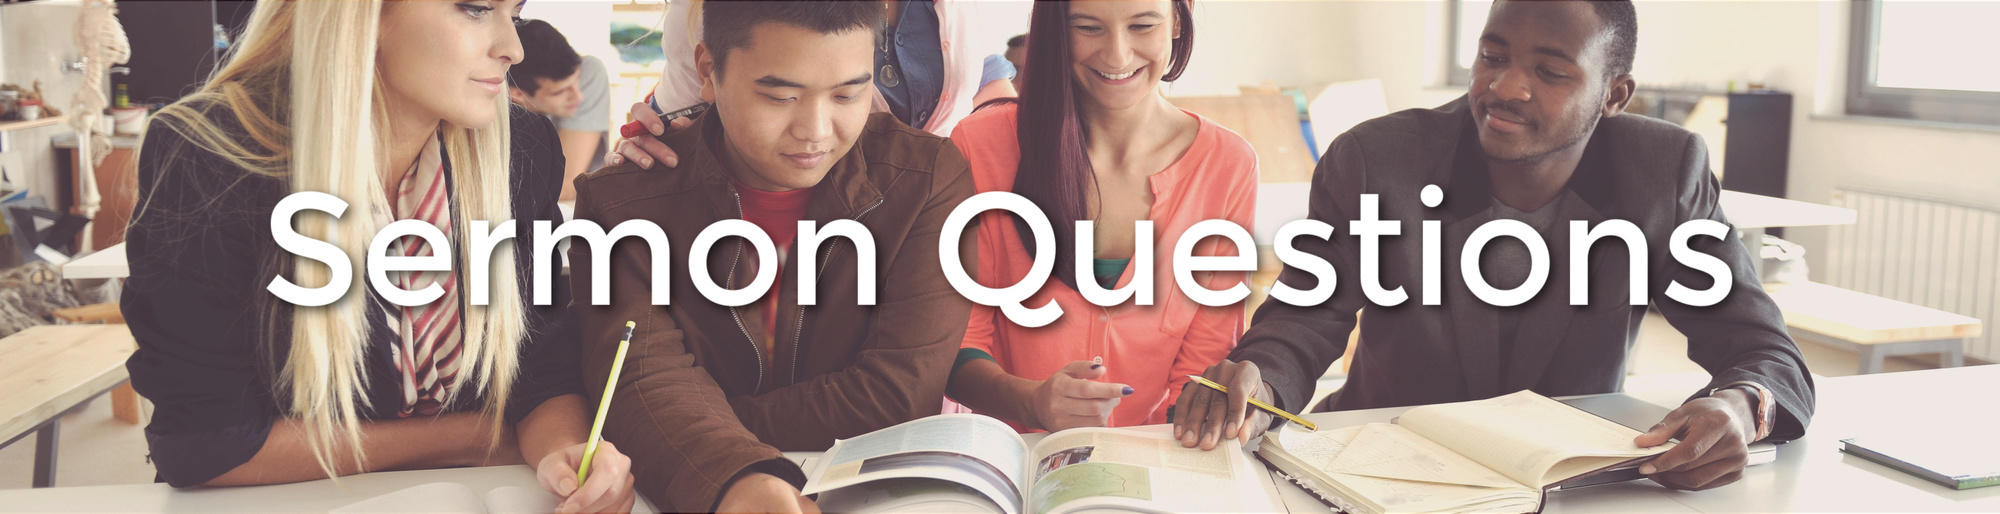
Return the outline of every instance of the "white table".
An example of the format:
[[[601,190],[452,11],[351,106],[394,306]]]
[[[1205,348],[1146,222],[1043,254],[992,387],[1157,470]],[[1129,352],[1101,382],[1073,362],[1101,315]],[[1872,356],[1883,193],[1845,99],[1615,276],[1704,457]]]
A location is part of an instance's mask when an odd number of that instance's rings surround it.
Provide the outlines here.
[[[2000,417],[1989,392],[2000,382],[2000,365],[1969,367],[1818,379],[1816,411],[1806,437],[1779,447],[1776,463],[1747,468],[1741,481],[1709,491],[1689,492],[1669,490],[1645,480],[1550,493],[1545,512],[2000,512],[2000,486],[1959,492],[1839,451],[1841,438],[1870,438],[1949,437],[1973,440],[1990,439]],[[1387,421],[1406,409],[1397,408],[1307,415],[1323,428]],[[1326,512],[1325,508],[1295,487],[1285,483],[1279,488],[1292,512]],[[1663,406],[1676,406],[1691,392],[1657,391],[1630,395]]]
[[[323,512],[417,485],[436,482],[462,483],[481,496],[493,489],[506,486],[539,488],[532,469],[525,465],[506,466],[372,473],[343,477],[338,485],[328,480],[269,486],[247,487],[174,489],[164,484],[149,484],[39,489],[0,490],[0,512],[153,512],[224,513],[247,512]],[[633,513],[653,513],[657,510],[642,497],[636,501]]]
[[[1748,468],[1740,482],[1705,492],[1670,491],[1645,480],[1551,493],[1545,512],[2000,512],[2000,486],[1958,492],[1838,451],[1840,438],[1952,437],[1970,440],[1992,437],[1992,428],[2000,425],[2000,411],[1986,395],[2000,380],[2000,365],[1970,367],[1819,379],[1817,410],[1807,437],[1780,447],[1776,463]],[[479,493],[506,485],[534,486],[532,471],[526,466],[498,467],[362,474],[342,479],[345,490],[326,481],[258,487],[175,490],[160,484],[41,489],[0,490],[0,512],[320,512],[418,484],[445,481],[467,484]],[[1405,409],[1379,409],[1308,415],[1326,428],[1389,420]],[[1290,512],[1326,512],[1325,507],[1287,483],[1275,487]],[[1684,392],[1633,393],[1637,397],[1666,407],[1679,404]],[[799,461],[816,453],[794,452],[786,455]]]
[[[61,270],[64,279],[98,279],[123,278],[130,275],[130,270],[126,256],[125,243],[120,243],[74,259],[62,265]]]
[[[1877,464],[1839,452],[1841,438],[1947,437],[1990,438],[1992,428],[2000,425],[2000,409],[1995,409],[1990,398],[1980,397],[2000,382],[2000,365],[1818,379],[1817,410],[1806,437],[1780,447],[1774,463],[1747,468],[1740,482],[1712,490],[1696,492],[1670,490],[1645,480],[1550,493],[1545,512],[2000,512],[2000,486],[1958,492]],[[1407,408],[1310,414],[1305,416],[1325,429],[1392,420]],[[1329,509],[1297,487],[1281,481],[1275,485],[1286,508],[1293,513],[1322,513]],[[1655,391],[1629,395],[1665,407],[1679,406],[1690,391]],[[815,453],[787,453],[794,460],[816,457]]]
[[[1814,226],[1855,224],[1858,213],[1853,209],[1825,205],[1741,192],[1724,190],[1717,200],[1732,224],[1740,229]]]
[[[1763,238],[1767,228],[1845,225],[1856,224],[1857,210],[1728,190],[1723,190],[1717,200],[1731,224],[1735,226],[1744,245],[1751,253],[1753,269],[1761,280],[1763,273],[1763,261],[1760,250],[1763,246]]]
[[[1282,498],[1280,484],[1287,484],[1286,480],[1268,469],[1255,456],[1245,453],[1250,458],[1253,466],[1259,470],[1260,484],[1267,495]],[[811,460],[820,458],[824,452],[784,452],[784,456],[808,470],[812,470]],[[1048,433],[1029,433],[1020,435],[1026,447],[1032,448],[1048,436]],[[1136,430],[1166,432],[1171,431],[1171,425],[1162,424],[1137,427],[1131,427]],[[1276,514],[1291,512],[1291,508],[1284,503],[1270,505],[1278,510],[1270,512]],[[1289,486],[1293,493],[1304,494],[1301,490],[1294,486]],[[1262,513],[1262,510],[1251,510],[1240,514]],[[1307,497],[1305,501],[1314,501]],[[4,500],[4,496],[0,496],[0,500]]]
[[[1626,482],[1551,493],[1544,512],[2000,512],[2000,487],[1955,491],[1839,451],[1841,438],[1956,437],[1972,440],[1991,437],[1992,428],[2000,425],[2000,411],[1986,395],[2000,380],[2000,365],[1818,379],[1817,408],[1806,437],[1779,447],[1777,462],[1748,468],[1739,482],[1704,492],[1673,491],[1648,481]],[[1407,408],[1393,408],[1306,415],[1323,429],[1390,421]],[[1281,480],[1275,487],[1290,513],[1324,513],[1329,509],[1297,487]],[[1678,406],[1691,391],[1655,391],[1629,395],[1665,407]],[[818,456],[814,453],[787,453],[794,461]]]

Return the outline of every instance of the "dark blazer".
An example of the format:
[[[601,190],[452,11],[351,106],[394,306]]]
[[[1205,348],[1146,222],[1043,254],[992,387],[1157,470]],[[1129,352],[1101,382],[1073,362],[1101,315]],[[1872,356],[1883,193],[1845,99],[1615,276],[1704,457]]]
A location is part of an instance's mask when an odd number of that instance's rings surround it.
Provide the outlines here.
[[[272,387],[289,346],[289,305],[264,289],[286,261],[272,238],[269,219],[276,203],[288,193],[282,180],[253,173],[193,145],[162,118],[155,118],[145,136],[138,164],[140,212],[127,234],[126,250],[132,271],[122,295],[121,309],[140,349],[126,362],[134,388],[156,406],[145,433],[159,479],[179,488],[202,484],[246,462],[260,450],[274,420],[290,411],[285,399],[273,395]],[[512,174],[517,240],[517,275],[524,304],[531,300],[533,259],[533,252],[532,220],[563,221],[556,205],[564,163],[554,126],[544,117],[516,107],[512,110]],[[551,306],[527,308],[528,332],[520,347],[520,371],[505,413],[507,423],[517,423],[544,400],[564,394],[582,394],[581,369],[566,288],[558,287]],[[367,397],[373,408],[360,412],[364,419],[395,419],[402,404],[401,383],[390,354],[395,339],[388,325],[387,303],[357,274],[357,287],[371,295],[370,344],[366,359]],[[478,410],[485,400],[468,390],[445,411]],[[211,119],[234,125],[226,108],[210,111]],[[350,207],[345,215],[367,215]]]
[[[1569,182],[1547,240],[1551,265],[1546,283],[1534,298],[1520,306],[1522,319],[1511,357],[1499,355],[1498,308],[1473,296],[1460,274],[1460,255],[1471,232],[1492,218],[1490,181],[1485,173],[1465,173],[1455,164],[1464,152],[1480,152],[1465,98],[1438,108],[1408,110],[1366,122],[1334,140],[1317,167],[1311,189],[1310,218],[1338,227],[1330,243],[1301,237],[1299,247],[1331,262],[1337,273],[1334,297],[1318,307],[1296,307],[1274,300],[1264,303],[1231,358],[1256,362],[1284,409],[1303,411],[1318,378],[1343,352],[1360,310],[1361,347],[1345,386],[1322,405],[1329,410],[1367,409],[1483,399],[1526,389],[1550,396],[1607,393],[1622,389],[1626,358],[1647,307],[1628,305],[1629,254],[1616,238],[1600,242],[1589,255],[1589,304],[1570,306],[1569,220],[1587,220],[1592,228],[1611,218],[1629,221],[1641,229],[1646,239],[1647,297],[1689,340],[1688,356],[1712,374],[1710,388],[1741,381],[1757,382],[1773,392],[1778,410],[1771,440],[1788,440],[1801,436],[1813,410],[1814,384],[1777,308],[1761,288],[1746,250],[1736,239],[1693,238],[1691,248],[1727,262],[1735,281],[1727,298],[1712,307],[1690,307],[1664,296],[1669,284],[1677,280],[1690,289],[1707,289],[1713,280],[1671,258],[1668,236],[1685,221],[1703,219],[1728,223],[1717,203],[1720,186],[1709,170],[1705,148],[1697,135],[1664,121],[1628,114],[1602,120],[1587,144],[1584,159]],[[1381,238],[1380,285],[1403,288],[1409,299],[1393,308],[1373,305],[1360,290],[1359,239],[1344,229],[1357,218],[1361,194],[1379,194],[1380,219],[1401,222],[1402,234]],[[1441,305],[1422,305],[1422,219],[1442,222]],[[1287,266],[1279,280],[1304,290],[1318,283],[1312,274]],[[1427,208],[1418,200],[1421,189],[1433,183],[1446,192],[1439,208]]]

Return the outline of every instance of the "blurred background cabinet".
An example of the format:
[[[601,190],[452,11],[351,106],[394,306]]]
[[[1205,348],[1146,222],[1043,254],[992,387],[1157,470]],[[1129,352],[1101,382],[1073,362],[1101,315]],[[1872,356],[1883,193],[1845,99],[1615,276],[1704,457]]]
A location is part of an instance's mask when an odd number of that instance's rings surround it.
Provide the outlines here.
[[[92,221],[91,241],[87,248],[97,250],[121,243],[135,205],[137,193],[136,174],[136,161],[140,136],[121,136],[112,137],[113,148],[94,169],[100,194],[100,209]],[[51,139],[52,145],[64,155],[66,189],[61,194],[69,204],[66,209],[70,214],[81,216],[81,193],[76,186],[80,179],[78,175],[80,154],[74,134],[64,134]],[[78,243],[83,243],[80,233]]]

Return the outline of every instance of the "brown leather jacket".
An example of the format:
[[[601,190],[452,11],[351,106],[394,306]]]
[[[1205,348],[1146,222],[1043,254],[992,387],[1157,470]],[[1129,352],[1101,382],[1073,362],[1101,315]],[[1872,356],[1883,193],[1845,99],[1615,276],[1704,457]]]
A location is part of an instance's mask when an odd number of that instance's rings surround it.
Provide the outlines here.
[[[803,485],[804,477],[779,451],[821,451],[834,442],[937,412],[969,314],[969,303],[951,287],[941,271],[938,250],[943,220],[974,191],[967,162],[947,139],[909,128],[883,112],[871,116],[855,146],[814,189],[804,218],[824,227],[830,220],[855,219],[872,233],[878,266],[876,306],[857,304],[857,252],[852,240],[832,239],[815,256],[789,258],[773,284],[781,310],[772,356],[761,351],[762,315],[750,306],[731,308],[708,301],[690,281],[688,253],[698,233],[716,221],[742,218],[731,177],[714,154],[723,127],[715,115],[704,116],[692,127],[659,138],[683,157],[679,168],[641,169],[628,164],[603,168],[577,178],[576,219],[594,221],[607,231],[626,220],[646,220],[661,225],[671,245],[670,270],[653,270],[652,248],[636,237],[618,241],[609,254],[610,305],[591,306],[592,246],[571,238],[570,273],[583,342],[584,377],[594,405],[607,378],[626,320],[637,324],[602,434],[632,459],[637,490],[665,511],[712,511],[727,482],[750,466]],[[706,258],[716,283],[740,289],[754,277],[754,249],[738,237],[717,243]],[[798,265],[819,268],[817,305],[800,307],[797,301]],[[651,305],[654,273],[668,272],[670,306]]]

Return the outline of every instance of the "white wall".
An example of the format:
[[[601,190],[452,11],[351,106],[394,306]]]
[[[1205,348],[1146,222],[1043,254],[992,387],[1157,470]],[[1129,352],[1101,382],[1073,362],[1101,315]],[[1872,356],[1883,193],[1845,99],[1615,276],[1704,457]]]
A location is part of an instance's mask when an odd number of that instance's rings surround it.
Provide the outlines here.
[[[1033,3],[1025,0],[979,0],[970,2],[973,20],[970,40],[979,47],[981,55],[1002,54],[1006,49],[1006,41],[1012,37],[1027,32]]]
[[[1827,203],[1836,187],[1859,187],[2000,209],[2000,130],[1927,127],[1840,117],[1847,39],[1846,1],[1831,0],[1694,2],[1642,0],[1637,3],[1640,40],[1633,74],[1644,84],[1722,88],[1729,82],[1762,81],[1774,88],[1792,92],[1796,97],[1788,196],[1803,201]],[[1442,52],[1415,50],[1442,47],[1444,26],[1441,2],[1367,1],[1338,3],[1339,16],[1326,22],[1326,30],[1352,34],[1324,54],[1355,63],[1339,80],[1382,78],[1392,110],[1431,106],[1460,95],[1461,88],[1439,87]],[[1825,228],[1788,229],[1788,236],[1812,250],[1825,248]]]
[[[1277,2],[1269,1],[1213,2],[1195,1],[1193,7],[1195,19],[1196,39],[1192,56],[1182,77],[1168,89],[1171,95],[1236,95],[1238,85],[1255,85],[1268,80],[1282,86],[1301,87],[1310,94],[1330,83],[1344,80],[1355,71],[1358,61],[1334,54],[1328,50],[1344,46],[1351,35],[1335,29],[1347,7],[1337,2]]]

